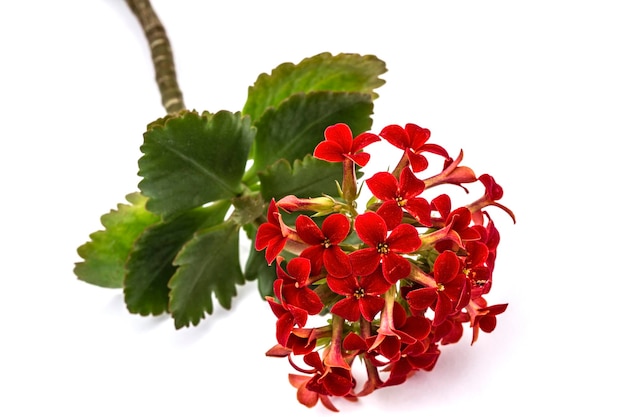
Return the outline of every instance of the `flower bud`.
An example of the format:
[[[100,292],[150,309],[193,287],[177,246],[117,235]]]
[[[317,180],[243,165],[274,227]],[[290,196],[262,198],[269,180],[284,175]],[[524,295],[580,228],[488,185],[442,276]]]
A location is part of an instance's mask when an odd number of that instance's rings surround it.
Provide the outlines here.
[[[339,205],[332,197],[326,196],[311,198],[299,198],[293,195],[288,195],[276,202],[277,207],[289,213],[300,211],[309,211],[314,212],[318,215],[325,215],[333,212],[338,211]]]

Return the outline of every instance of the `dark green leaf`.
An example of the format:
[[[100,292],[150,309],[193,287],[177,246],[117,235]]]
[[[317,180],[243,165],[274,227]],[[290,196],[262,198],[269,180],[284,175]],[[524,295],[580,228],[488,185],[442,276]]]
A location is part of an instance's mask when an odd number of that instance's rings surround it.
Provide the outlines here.
[[[133,193],[126,196],[127,201],[132,205],[119,204],[116,210],[112,210],[100,218],[105,230],[95,232],[90,235],[91,241],[84,244],[78,248],[77,252],[84,261],[75,264],[74,272],[79,279],[94,285],[111,288],[121,288],[124,280],[124,265],[134,242],[141,233],[149,226],[159,221],[159,217],[145,209],[146,198],[139,193]]]
[[[358,93],[318,92],[304,94],[297,94],[284,101],[277,109],[272,109],[266,112],[256,125],[257,129],[254,151],[254,170],[259,172],[279,159],[285,159],[291,163],[297,159],[301,159],[308,154],[312,154],[317,144],[324,139],[323,133],[327,127],[340,122],[349,125],[355,135],[370,129],[372,122],[370,116],[373,110],[373,105],[370,95]]]
[[[255,123],[268,108],[277,107],[283,100],[296,93],[305,93],[316,91],[358,92],[371,95],[373,100],[377,97],[373,90],[384,84],[384,80],[380,79],[380,75],[386,72],[385,63],[373,55],[341,54],[333,56],[329,53],[324,53],[305,59],[296,65],[292,63],[284,63],[275,68],[270,75],[261,73],[254,85],[249,88],[247,101],[242,112],[249,115]]]
[[[239,226],[233,222],[225,222],[216,226],[201,230],[183,248],[174,260],[174,265],[179,267],[169,283],[170,291],[170,311],[174,319],[176,328],[192,325],[196,325],[205,317],[205,313],[212,314],[213,310],[213,294],[223,308],[230,309],[232,298],[237,294],[236,285],[245,283],[239,260]]]
[[[212,205],[191,210],[173,218],[173,219],[150,226],[136,241],[126,264],[126,276],[124,282],[124,294],[127,307],[130,312],[145,315],[158,315],[168,310],[169,296],[168,282],[177,269],[173,264],[174,259],[185,243],[190,240],[195,232],[202,227],[210,227],[221,223],[230,205],[230,201],[224,200]]]
[[[149,199],[146,207],[151,211],[167,216],[200,206],[209,202],[233,197],[242,191],[241,179],[243,175],[249,151],[254,135],[254,130],[248,118],[242,118],[240,114],[221,111],[213,115],[187,112],[177,117],[168,118],[161,123],[156,123],[144,134],[144,143],[141,148],[144,154],[139,161],[139,173],[143,178],[139,184],[140,189]]]
[[[262,195],[268,201],[272,198],[279,199],[287,195],[295,195],[302,198],[320,197],[324,194],[334,196],[338,195],[336,180],[341,184],[342,176],[342,164],[323,161],[308,155],[302,161],[296,160],[293,164],[293,168],[286,160],[280,160],[259,174]]]

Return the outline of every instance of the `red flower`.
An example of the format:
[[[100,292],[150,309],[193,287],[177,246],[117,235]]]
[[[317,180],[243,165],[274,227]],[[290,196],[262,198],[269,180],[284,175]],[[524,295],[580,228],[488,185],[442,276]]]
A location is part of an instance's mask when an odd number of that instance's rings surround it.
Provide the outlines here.
[[[286,357],[293,353],[296,355],[302,355],[311,352],[316,348],[318,338],[328,336],[330,332],[324,328],[292,328],[288,334],[286,339],[283,337],[284,344],[277,344],[266,352],[266,356],[281,357]],[[305,311],[304,313],[308,318],[308,314]]]
[[[267,300],[273,312],[278,319],[276,325],[276,340],[283,346],[287,346],[290,335],[295,325],[302,327],[306,324],[308,317],[308,313],[303,309],[290,305],[285,306],[281,303],[277,303],[270,297],[266,297]]]
[[[463,311],[447,318],[444,322],[434,328],[432,342],[440,341],[442,345],[446,345],[456,343],[460,340],[463,334],[463,323],[469,321],[469,315]]]
[[[356,217],[355,222],[356,233],[368,247],[351,253],[350,258],[354,274],[360,276],[371,275],[382,261],[382,273],[389,283],[393,284],[409,275],[411,268],[409,261],[399,254],[415,252],[420,246],[421,242],[416,228],[408,224],[401,224],[392,229],[387,237],[388,228],[383,218],[378,214],[371,212],[367,212]]]
[[[396,361],[390,364],[387,368],[389,372],[389,377],[382,386],[385,387],[401,384],[414,372],[418,370],[422,370],[429,371],[433,369],[440,353],[437,344],[424,344],[420,342],[409,345],[402,350],[400,358]]]
[[[321,230],[317,225],[310,217],[301,214],[296,220],[295,224],[297,233],[304,242],[312,246],[305,249],[300,256],[307,258],[311,261],[314,276],[320,273],[322,265],[325,267],[328,273],[337,277],[345,277],[351,273],[351,268],[348,255],[338,246],[347,236],[350,231],[350,221],[342,214],[337,213],[329,215],[323,222]]]
[[[379,141],[381,140],[377,135],[370,133],[362,133],[353,139],[352,132],[348,125],[341,123],[327,127],[324,133],[325,140],[317,145],[313,153],[316,158],[330,162],[343,162],[346,158],[361,166],[366,165],[370,158],[369,154],[361,151],[363,148],[372,143]]]
[[[473,329],[472,345],[477,340],[480,329],[486,333],[490,333],[495,329],[497,322],[496,316],[503,313],[507,308],[509,304],[500,304],[487,307],[487,302],[482,298],[472,301],[470,311],[470,325]],[[478,309],[474,308],[477,306],[479,307]]]
[[[375,174],[369,179],[366,182],[372,194],[384,202],[376,212],[383,217],[389,227],[394,227],[402,222],[403,210],[409,213],[419,221],[423,226],[431,226],[430,213],[430,205],[424,198],[418,197],[424,191],[424,183],[414,175],[409,167],[405,167],[401,172],[399,182],[391,173],[385,172],[380,172]]]
[[[431,330],[431,324],[429,319],[421,316],[408,316],[401,305],[391,297],[386,297],[386,304],[381,315],[380,325],[377,336],[372,336],[367,339],[369,350],[383,356],[392,362],[400,359],[403,347],[409,346],[427,338]]]
[[[335,366],[328,366],[324,364],[317,351],[313,351],[303,356],[304,362],[314,369],[308,372],[315,374],[306,385],[306,388],[323,395],[339,396],[343,397],[349,395],[355,384],[351,374],[350,368]]]
[[[420,153],[428,152],[443,156],[447,161],[451,159],[444,148],[435,144],[425,144],[430,137],[430,130],[422,128],[414,124],[406,124],[405,129],[398,125],[391,125],[386,127],[381,131],[380,136],[396,147],[403,150],[409,161],[413,171],[418,172],[425,170],[428,166],[428,160]]]
[[[497,184],[492,176],[487,174],[483,174],[478,178],[485,187],[485,194],[478,200],[468,206],[473,215],[474,224],[483,225],[483,214],[481,210],[485,207],[491,205],[498,207],[505,211],[512,219],[515,224],[516,221],[514,213],[507,207],[497,202],[499,200],[503,197],[503,190],[501,186]]]
[[[420,288],[409,292],[405,297],[411,309],[417,312],[430,307],[434,310],[433,326],[437,326],[444,322],[447,317],[457,311],[459,302],[466,299],[469,303],[467,279],[461,270],[461,262],[455,253],[450,251],[445,251],[436,258],[433,268],[433,273],[436,286]]]
[[[491,279],[492,271],[486,264],[489,257],[489,248],[485,243],[478,241],[471,241],[466,244],[467,255],[465,258],[464,267],[463,267],[472,286],[471,294],[471,298],[477,298],[489,292],[491,285]]]
[[[389,289],[390,285],[382,274],[381,268],[377,268],[373,274],[358,279],[353,275],[339,279],[330,275],[327,278],[328,285],[332,291],[346,297],[333,305],[330,312],[340,316],[349,321],[356,322],[362,316],[369,322],[373,321],[375,315],[381,311],[385,303],[383,298],[379,297]]]
[[[481,242],[485,243],[489,250],[489,254],[486,261],[486,265],[492,273],[495,266],[495,262],[497,254],[497,248],[499,244],[500,240],[500,235],[494,223],[489,219],[488,224],[484,227],[477,227],[481,235]]]
[[[311,265],[309,259],[298,257],[291,260],[287,265],[287,273],[283,270],[279,263],[277,263],[277,278],[274,284],[274,292],[282,301],[282,305],[291,305],[303,309],[310,315],[318,314],[323,308],[323,304],[319,297],[313,290],[309,288],[309,277],[311,269]]]
[[[478,334],[480,330],[486,333],[490,333],[495,330],[497,322],[496,316],[505,312],[509,304],[498,304],[491,306],[487,306],[487,302],[484,298],[480,297],[475,299],[469,304],[467,308],[470,318],[470,328],[471,326],[473,331],[472,340],[472,344],[478,340]]]
[[[268,264],[271,264],[285,246],[287,239],[282,233],[281,220],[280,214],[273,198],[269,204],[267,216],[267,222],[262,224],[258,229],[255,241],[255,249],[259,251],[266,248],[265,256]]]
[[[303,375],[289,374],[289,381],[294,388],[297,388],[297,398],[300,403],[309,408],[313,407],[317,404],[318,400],[328,409],[335,412],[339,411],[330,400],[328,395],[321,394],[317,392],[308,389],[307,385],[314,377],[307,376]]]

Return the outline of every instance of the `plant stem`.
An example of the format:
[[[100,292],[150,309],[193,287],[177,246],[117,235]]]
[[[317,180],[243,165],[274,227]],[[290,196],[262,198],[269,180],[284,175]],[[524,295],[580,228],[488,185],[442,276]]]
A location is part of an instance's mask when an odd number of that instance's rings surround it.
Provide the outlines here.
[[[153,63],[155,70],[155,76],[161,96],[163,105],[168,114],[174,114],[185,109],[182,94],[177,81],[174,61],[170,43],[164,27],[155,12],[149,0],[126,0],[128,5],[139,21],[149,44]]]

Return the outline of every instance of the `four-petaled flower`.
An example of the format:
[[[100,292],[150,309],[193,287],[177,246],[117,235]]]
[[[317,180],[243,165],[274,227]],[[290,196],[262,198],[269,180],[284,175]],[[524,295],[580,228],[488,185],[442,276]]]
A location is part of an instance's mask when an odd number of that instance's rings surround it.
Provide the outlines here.
[[[486,333],[490,333],[495,329],[497,322],[496,316],[503,313],[509,305],[507,304],[499,304],[491,306],[487,306],[485,299],[481,297],[471,302],[470,307],[470,324],[473,329],[472,345],[478,339],[479,331],[480,329]]]
[[[339,123],[327,128],[324,133],[325,140],[319,143],[314,150],[313,154],[316,158],[330,162],[342,162],[347,159],[362,167],[367,164],[370,158],[369,154],[362,151],[367,145],[381,140],[377,135],[370,133],[362,133],[353,138],[352,132],[349,126],[343,123]]]
[[[319,297],[309,286],[309,281],[311,269],[311,265],[309,259],[298,257],[291,260],[287,265],[287,272],[282,269],[280,263],[277,263],[277,278],[274,283],[274,291],[276,295],[280,295],[283,305],[291,305],[303,309],[310,315],[318,314],[323,308],[323,304]]]
[[[451,159],[447,151],[439,145],[426,143],[430,137],[430,131],[417,125],[409,123],[403,128],[398,125],[390,125],[382,129],[380,136],[396,147],[404,151],[414,172],[420,172],[424,170],[428,167],[428,161],[421,153],[428,152],[442,156],[448,161]]]
[[[389,283],[394,284],[399,280],[409,275],[411,268],[409,261],[401,255],[416,251],[422,244],[415,226],[407,224],[401,224],[393,228],[388,236],[388,228],[383,218],[374,212],[367,212],[356,217],[354,226],[357,234],[368,247],[353,252],[349,255],[354,274],[362,276],[372,274],[381,262],[382,264],[382,273]]]
[[[402,222],[403,214],[404,211],[408,212],[424,226],[431,226],[432,224],[430,217],[431,212],[430,205],[424,198],[418,197],[424,191],[424,183],[414,175],[409,167],[405,167],[401,172],[399,181],[391,173],[385,172],[380,172],[375,174],[365,182],[374,196],[383,201],[382,205],[378,208],[377,213],[383,217],[388,226],[393,228]]]
[[[338,246],[347,236],[350,231],[350,223],[346,216],[337,212],[326,217],[322,224],[321,229],[318,226],[310,217],[303,215],[298,216],[295,223],[297,233],[303,241],[311,246],[303,251],[299,256],[310,259],[312,266],[312,274],[316,275],[320,273],[323,265],[328,273],[337,277],[345,277],[351,273],[351,269],[348,255]]]
[[[265,249],[265,257],[268,265],[272,263],[285,247],[290,237],[295,235],[295,231],[284,224],[280,213],[273,198],[269,203],[267,215],[267,222],[260,225],[257,231],[255,242],[255,249],[258,251]]]
[[[313,368],[310,372],[314,374],[312,378],[306,383],[306,388],[323,395],[344,396],[348,395],[354,387],[355,383],[353,379],[349,368],[334,366],[328,366],[322,360],[318,352],[314,351],[304,355],[303,359],[305,363]]]
[[[411,309],[418,311],[431,307],[435,313],[433,320],[433,325],[437,326],[445,321],[448,316],[456,312],[459,301],[465,297],[469,298],[469,288],[466,277],[461,270],[461,263],[457,255],[451,251],[445,251],[438,256],[433,266],[434,286],[430,286],[413,290],[406,295],[406,299]]]
[[[382,270],[379,266],[372,274],[358,278],[353,275],[343,278],[339,278],[329,275],[327,279],[328,285],[332,291],[346,297],[335,303],[331,309],[331,313],[337,314],[349,321],[356,322],[361,316],[370,322],[374,320],[375,315],[381,311],[384,305],[384,299],[379,296],[385,292],[392,286],[387,281],[382,274]]]

